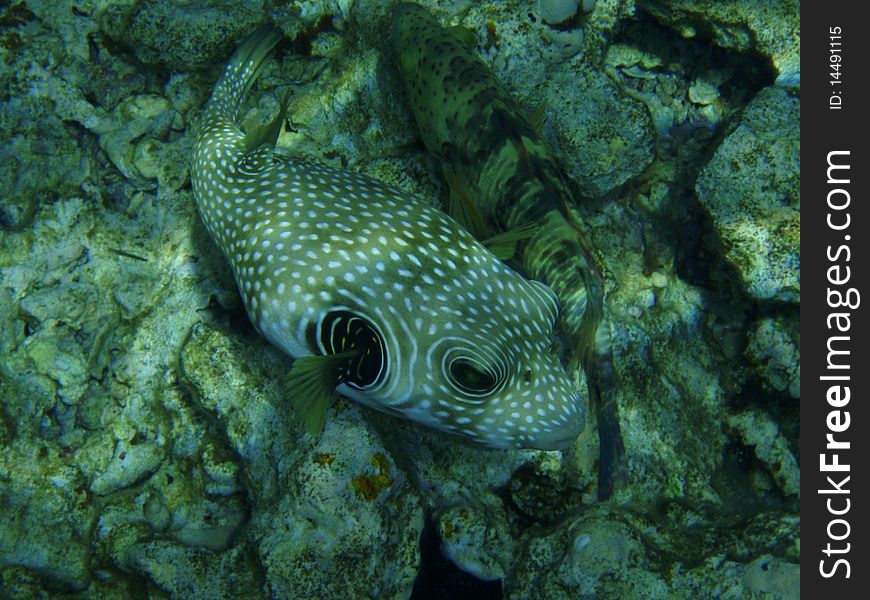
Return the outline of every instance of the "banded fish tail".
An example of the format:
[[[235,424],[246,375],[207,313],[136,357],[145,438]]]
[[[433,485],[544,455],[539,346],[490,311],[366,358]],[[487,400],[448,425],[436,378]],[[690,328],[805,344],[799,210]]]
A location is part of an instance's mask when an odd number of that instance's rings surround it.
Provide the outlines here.
[[[560,313],[557,325],[563,337],[569,340],[568,362],[573,368],[580,364],[586,374],[589,400],[596,418],[599,440],[598,498],[607,501],[626,481],[625,451],[619,420],[617,386],[612,353],[610,327],[604,313],[604,282],[602,274],[585,235],[585,228],[574,211],[568,209],[568,219],[562,211],[550,210],[542,218],[545,224],[539,229],[540,233],[527,244],[523,256],[524,270],[530,277],[541,280],[553,289],[559,299]],[[517,204],[541,202],[541,195],[529,194],[519,199]]]
[[[580,235],[583,225],[579,216],[569,210],[570,222],[560,213],[552,211],[547,214],[539,235],[525,249],[526,270],[547,283],[555,291],[560,303],[560,317],[557,323],[562,337],[569,340],[569,365],[573,368],[581,365],[586,375],[590,403],[596,418],[599,440],[598,496],[602,501],[612,497],[613,493],[626,482],[625,452],[619,419],[616,379],[613,362],[609,324],[604,315],[604,299],[603,280],[591,250],[584,243],[585,237]]]
[[[587,377],[587,385],[598,428],[599,449],[598,498],[605,501],[627,483],[627,470],[624,444],[620,425],[617,386],[613,357],[610,324],[604,313],[604,279],[585,234],[586,228],[585,222],[576,210],[569,206],[566,210],[567,221],[578,234],[577,239],[583,241],[580,255],[586,263],[584,271],[588,276],[584,286],[587,294],[588,309],[577,338],[582,341],[575,349],[579,354],[573,357],[581,362]]]
[[[613,496],[614,492],[624,486],[627,480],[627,472],[624,447],[619,418],[615,371],[613,363],[609,325],[605,319],[598,322],[594,343],[589,349],[584,361],[590,398],[595,413],[599,436],[599,456],[598,495],[600,500],[605,500]]]

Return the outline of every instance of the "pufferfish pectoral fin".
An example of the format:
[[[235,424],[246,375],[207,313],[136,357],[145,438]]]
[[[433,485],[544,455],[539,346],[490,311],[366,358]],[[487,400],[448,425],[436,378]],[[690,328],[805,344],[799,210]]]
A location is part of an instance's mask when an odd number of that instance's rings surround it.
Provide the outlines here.
[[[285,382],[293,397],[293,401],[303,418],[306,433],[314,436],[319,435],[323,429],[326,411],[336,395],[334,390],[341,382],[341,375],[358,355],[358,351],[351,351],[338,354],[300,357],[294,360]]]
[[[505,261],[510,260],[515,255],[517,243],[522,240],[532,238],[538,233],[540,226],[534,223],[528,223],[491,237],[483,241],[483,245],[500,260]]]

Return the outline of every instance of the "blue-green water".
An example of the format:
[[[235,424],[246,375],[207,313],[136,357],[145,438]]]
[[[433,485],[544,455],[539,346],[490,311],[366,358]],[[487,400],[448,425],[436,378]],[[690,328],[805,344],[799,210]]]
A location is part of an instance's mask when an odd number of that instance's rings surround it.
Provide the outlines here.
[[[306,435],[285,383],[291,362],[250,326],[229,268],[199,219],[190,187],[190,163],[199,116],[232,50],[258,25],[271,21],[286,37],[241,110],[243,128],[269,121],[277,112],[288,81],[299,79],[278,144],[281,153],[363,173],[446,209],[450,192],[443,173],[420,140],[388,42],[391,4],[384,1],[67,3],[27,0],[0,7],[2,165],[0,191],[0,597],[374,598],[796,598],[798,593],[799,209],[799,22],[797,3],[615,2],[422,2],[444,25],[462,24],[474,34],[474,48],[531,116],[575,185],[593,252],[602,269],[625,454],[626,481],[606,503],[598,499],[599,446],[595,419],[566,451],[495,450],[342,400],[330,407],[320,436]],[[575,381],[586,399],[585,374]]]

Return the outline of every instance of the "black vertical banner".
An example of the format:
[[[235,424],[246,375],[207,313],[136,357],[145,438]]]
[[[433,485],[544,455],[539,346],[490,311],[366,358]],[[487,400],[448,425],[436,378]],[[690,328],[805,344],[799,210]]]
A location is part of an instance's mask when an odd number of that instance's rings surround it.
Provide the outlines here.
[[[870,533],[866,524],[870,505],[870,413],[866,406],[870,398],[870,334],[867,315],[870,305],[870,288],[867,284],[870,261],[867,240],[870,235],[868,133],[870,102],[867,78],[870,71],[870,38],[864,2],[802,2],[801,17],[801,193],[802,199],[801,270],[801,591],[804,598],[866,598],[870,592]]]

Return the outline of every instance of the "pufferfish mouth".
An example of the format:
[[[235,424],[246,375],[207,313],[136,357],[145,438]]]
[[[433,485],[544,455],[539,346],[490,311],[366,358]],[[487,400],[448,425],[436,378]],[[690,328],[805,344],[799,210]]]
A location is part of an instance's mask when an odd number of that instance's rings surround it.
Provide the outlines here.
[[[536,437],[533,441],[530,441],[529,446],[536,449],[552,451],[557,450],[565,450],[572,446],[577,440],[579,435],[585,428],[585,418],[582,410],[576,410],[569,418],[567,422],[563,423],[560,427],[544,432]],[[580,400],[580,394],[575,394],[572,398],[572,402],[574,406],[579,406]]]
[[[534,442],[533,441],[532,446],[538,449],[551,451],[568,449],[577,439],[577,432],[573,432],[569,435],[556,438],[548,438],[544,440],[540,440],[540,443]]]

